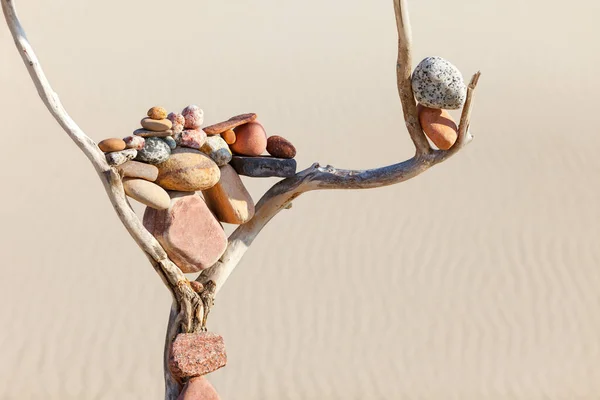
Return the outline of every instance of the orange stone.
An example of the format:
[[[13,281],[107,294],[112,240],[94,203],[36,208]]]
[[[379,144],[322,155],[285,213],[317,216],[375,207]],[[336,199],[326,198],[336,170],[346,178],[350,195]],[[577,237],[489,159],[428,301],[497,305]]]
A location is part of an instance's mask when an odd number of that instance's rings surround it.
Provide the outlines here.
[[[124,140],[116,138],[111,138],[100,141],[98,144],[98,146],[102,152],[114,152],[123,150],[126,148],[126,144]]]
[[[253,200],[243,184],[239,176],[232,166],[227,164],[220,167],[220,179],[218,183],[211,188],[202,192],[207,205],[219,220],[222,222],[234,224],[242,224],[248,222],[254,215],[255,209]]]
[[[457,140],[458,132],[458,128],[455,122],[447,111],[443,109],[437,109],[426,107],[420,104],[417,106],[419,119],[422,128],[427,137],[441,150],[449,150]]]
[[[258,156],[265,152],[267,145],[267,136],[264,127],[257,120],[237,127],[234,131],[236,136],[236,142],[229,146],[232,151],[238,154],[248,156]]]
[[[235,132],[231,129],[230,129],[226,131],[222,133],[221,132],[221,136],[225,141],[226,143],[230,145],[236,142],[236,137]]]

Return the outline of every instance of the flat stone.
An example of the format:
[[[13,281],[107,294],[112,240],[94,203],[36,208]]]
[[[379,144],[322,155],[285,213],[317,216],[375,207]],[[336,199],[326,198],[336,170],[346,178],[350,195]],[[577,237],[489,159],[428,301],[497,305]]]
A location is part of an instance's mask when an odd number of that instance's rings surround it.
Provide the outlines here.
[[[179,134],[175,135],[175,139],[178,145],[190,148],[199,150],[206,141],[207,137],[206,133],[199,129],[187,129]]]
[[[170,148],[172,150],[173,150],[177,147],[177,143],[175,139],[172,136],[169,136],[161,138]]]
[[[236,139],[236,137],[235,132],[231,129],[228,130],[220,134],[227,144],[231,144],[235,143]]]
[[[171,260],[185,273],[194,273],[210,267],[222,256],[227,246],[227,238],[222,227],[198,194],[186,192],[169,192],[171,202],[168,209],[159,211],[148,207],[144,214],[143,223],[147,230],[155,236],[158,241],[163,247]]]
[[[455,122],[447,111],[442,109],[429,108],[419,104],[417,108],[420,124],[427,137],[441,150],[447,150],[451,148],[457,140],[458,134],[458,128]]]
[[[140,136],[136,136],[135,135],[131,136],[128,136],[122,139],[126,143],[126,148],[139,150],[143,149],[144,145],[145,145],[145,141],[144,137]]]
[[[158,176],[158,168],[154,165],[149,164],[141,162],[133,161],[128,161],[117,168],[121,173],[123,177],[145,179],[145,180],[154,182]]]
[[[114,152],[123,150],[127,147],[126,146],[125,142],[121,139],[115,138],[111,138],[100,141],[98,144],[98,148],[99,146],[100,150],[106,153],[109,152]]]
[[[200,128],[203,123],[204,119],[204,115],[203,110],[196,105],[190,105],[183,109],[182,114],[185,120],[184,129],[196,129]]]
[[[256,121],[241,125],[234,129],[236,136],[236,142],[229,146],[233,152],[240,155],[251,156],[259,156],[265,152],[267,144],[267,135],[263,126],[257,121]]]
[[[205,142],[199,150],[204,153],[210,157],[218,166],[223,166],[230,162],[232,155],[231,151],[228,145],[222,137],[218,135],[211,136],[206,138]]]
[[[235,116],[226,121],[222,122],[206,127],[203,129],[207,134],[212,135],[220,134],[228,130],[233,129],[239,126],[256,120],[257,116],[255,113],[244,114]]]
[[[231,165],[225,165],[220,167],[221,175],[219,182],[213,187],[202,192],[207,205],[219,220],[222,222],[234,224],[242,224],[247,222],[254,216],[255,208],[253,200],[243,184],[239,176]]]
[[[146,117],[141,120],[141,124],[143,128],[147,130],[152,131],[160,132],[169,130],[172,128],[172,124],[170,120],[166,119],[157,120],[147,117]]]
[[[220,180],[220,171],[217,165],[208,156],[197,150],[179,147],[174,150],[166,161],[157,165],[159,171],[159,175],[156,182],[165,189],[179,191],[194,191],[205,190],[215,185]]]
[[[106,155],[106,159],[109,165],[114,166],[118,166],[130,160],[134,159],[137,155],[138,151],[134,149],[127,149],[122,151],[107,153]]]
[[[181,378],[195,377],[202,376],[215,371],[226,365],[227,359],[223,338],[219,335],[209,332],[200,332],[202,333],[179,334],[176,338],[172,345],[169,360],[169,367],[174,376]]]
[[[143,149],[139,150],[136,159],[138,161],[146,162],[152,164],[159,164],[165,162],[169,157],[171,153],[171,149],[164,141],[159,138],[155,137],[149,137],[145,139],[145,144]]]
[[[157,106],[150,108],[147,113],[147,116],[152,119],[157,120],[161,120],[167,118],[167,112],[165,108]]]
[[[159,210],[163,210],[168,208],[170,204],[170,198],[167,192],[159,186],[153,183],[143,179],[125,178],[123,182],[124,191],[128,196],[153,209]]]
[[[172,112],[168,114],[167,119],[169,119],[172,123],[172,129],[174,134],[178,134],[182,132],[184,129],[185,123],[185,119],[183,115],[178,113],[174,113]]]
[[[165,137],[174,135],[174,131],[172,130],[161,131],[161,132],[152,131],[144,129],[138,129],[133,132],[134,136],[139,136],[144,138],[153,137]]]
[[[279,158],[294,158],[296,154],[296,150],[292,143],[286,139],[280,136],[275,135],[268,138],[267,143],[266,149],[268,153],[274,157]]]
[[[206,377],[201,376],[192,378],[187,382],[184,388],[180,394],[177,400],[221,400],[216,390]]]
[[[290,177],[295,175],[296,171],[296,161],[293,159],[285,159],[270,157],[255,157],[233,156],[230,165],[235,169],[238,174],[253,177]]]
[[[426,57],[415,69],[412,76],[412,87],[415,97],[419,103],[431,108],[446,109],[456,109],[461,108],[465,101],[466,97],[466,87],[464,83],[462,75],[456,67],[446,60],[440,57]]]

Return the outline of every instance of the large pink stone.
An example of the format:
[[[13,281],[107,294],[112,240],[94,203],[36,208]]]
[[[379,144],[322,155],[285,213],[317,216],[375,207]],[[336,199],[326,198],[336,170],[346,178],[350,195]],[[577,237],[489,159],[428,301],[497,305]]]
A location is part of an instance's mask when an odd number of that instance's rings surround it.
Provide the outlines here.
[[[199,377],[191,378],[185,386],[183,390],[179,396],[177,400],[221,400],[217,392],[210,382],[203,376]]]
[[[176,338],[172,345],[169,360],[169,367],[174,376],[180,378],[184,378],[202,376],[213,372],[226,365],[227,359],[223,338],[219,335],[209,332],[200,332],[202,333],[179,334]]]
[[[143,218],[143,224],[156,238],[163,247],[173,262],[185,273],[191,273],[198,272],[211,266],[217,262],[226,249],[227,239],[223,228],[211,212],[202,198],[194,193],[184,192],[170,192],[171,200],[169,208],[165,210],[157,210],[147,207]]]

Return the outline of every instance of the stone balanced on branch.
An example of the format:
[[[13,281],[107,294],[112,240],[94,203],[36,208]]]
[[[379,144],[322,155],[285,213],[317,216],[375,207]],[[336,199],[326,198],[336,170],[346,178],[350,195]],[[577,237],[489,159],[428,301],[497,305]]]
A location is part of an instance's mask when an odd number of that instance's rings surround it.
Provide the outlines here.
[[[454,155],[472,140],[469,130],[473,96],[480,74],[476,73],[466,87],[458,68],[438,57],[428,57],[419,64],[413,74],[411,57],[412,39],[406,0],[394,0],[398,37],[397,84],[407,129],[415,148],[414,157],[396,164],[368,170],[345,170],[317,164],[297,173],[295,161],[296,149],[288,140],[278,135],[269,137],[254,113],[243,114],[203,128],[204,114],[198,106],[190,105],[177,114],[155,105],[140,122],[141,127],[123,138],[108,138],[97,144],[84,133],[67,113],[45,75],[15,11],[14,0],[0,0],[6,21],[19,52],[43,102],[60,125],[92,163],[120,220],[156,270],[173,297],[167,330],[164,362],[165,368],[165,400],[218,399],[218,395],[204,376],[227,363],[224,344],[220,336],[206,331],[207,317],[216,295],[261,230],[279,211],[289,208],[292,201],[305,192],[326,189],[366,189],[396,184],[412,178]],[[269,189],[255,205],[238,175],[257,177],[276,176],[285,178]],[[142,222],[132,209],[126,196],[145,204],[147,208]],[[225,237],[221,222],[240,225],[229,237]],[[458,126],[445,109],[457,109],[463,107]],[[188,280],[185,273],[200,272],[196,280]]]

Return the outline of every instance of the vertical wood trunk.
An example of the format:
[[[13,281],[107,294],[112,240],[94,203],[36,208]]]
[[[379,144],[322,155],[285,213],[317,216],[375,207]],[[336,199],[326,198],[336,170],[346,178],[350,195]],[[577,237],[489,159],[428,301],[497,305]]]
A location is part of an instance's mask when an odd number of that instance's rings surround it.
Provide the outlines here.
[[[169,366],[169,358],[170,348],[178,332],[179,325],[177,315],[178,317],[178,310],[176,301],[174,300],[170,311],[166,335],[165,340],[163,362],[165,385],[165,400],[177,400],[178,397],[183,387],[175,380],[170,371]]]

